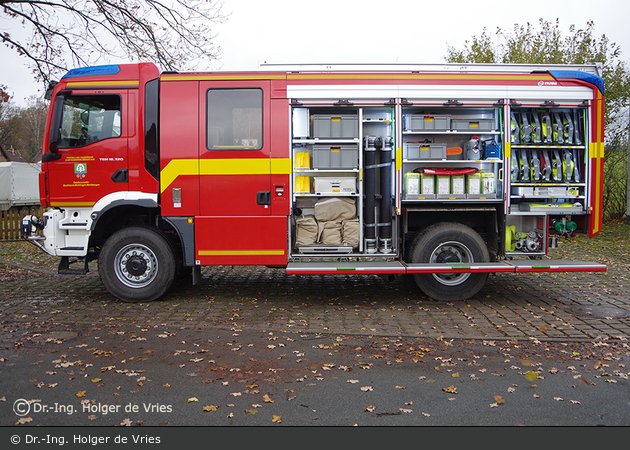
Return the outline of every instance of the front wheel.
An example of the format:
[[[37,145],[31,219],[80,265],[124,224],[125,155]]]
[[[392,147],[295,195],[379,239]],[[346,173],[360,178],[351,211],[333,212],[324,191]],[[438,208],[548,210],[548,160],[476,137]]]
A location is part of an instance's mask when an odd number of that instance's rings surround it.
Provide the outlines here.
[[[460,263],[469,264],[475,262],[489,262],[489,253],[487,247],[479,234],[469,227],[458,223],[441,223],[430,226],[420,233],[414,240],[410,254],[411,263],[427,263],[431,264],[450,263]],[[414,280],[418,286],[426,295],[435,300],[442,301],[459,301],[468,299],[480,291],[485,284],[488,273],[434,273],[432,274],[414,274]]]
[[[163,295],[169,288],[174,280],[176,269],[175,259],[171,246],[163,235],[154,229],[141,227],[131,227],[116,231],[105,243],[99,257],[99,273],[102,281],[108,291],[113,295],[123,301],[130,302],[152,301]]]

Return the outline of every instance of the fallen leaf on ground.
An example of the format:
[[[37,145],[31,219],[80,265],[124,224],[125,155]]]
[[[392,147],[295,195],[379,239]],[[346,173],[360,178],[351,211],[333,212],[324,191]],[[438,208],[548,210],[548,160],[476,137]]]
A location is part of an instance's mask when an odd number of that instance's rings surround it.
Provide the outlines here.
[[[259,410],[253,409],[247,409],[249,410],[245,410],[245,412],[253,415],[259,412],[257,411]]]
[[[273,415],[272,418],[272,422],[275,423],[280,423],[282,422],[281,417],[281,415]]]
[[[504,404],[505,402],[505,397],[496,395],[495,394],[494,398],[497,404]]]
[[[197,402],[199,401],[196,397],[192,397],[188,399],[187,402],[189,403],[193,402]]]
[[[129,418],[125,418],[123,421],[120,425],[123,426],[131,426],[132,422]]]
[[[372,405],[371,405],[367,407],[366,407],[365,411],[370,412],[372,412],[376,410],[376,407]]]
[[[360,387],[361,391],[365,392],[369,391],[373,391],[373,387],[371,386],[363,386],[365,387]]]
[[[207,405],[209,406],[204,406],[203,409],[204,412],[210,412],[215,411],[219,408],[217,406],[213,405]]]
[[[30,417],[21,417],[15,424],[15,425],[19,425],[31,422],[33,419]]]
[[[533,382],[537,380],[538,379],[538,375],[537,373],[532,371],[529,371],[524,374],[524,375],[527,380],[531,382]]]
[[[80,391],[75,395],[80,398],[82,397],[85,397],[86,393],[85,389],[84,391]]]
[[[100,378],[95,378],[90,381],[93,383],[98,383],[102,381],[102,379]]]
[[[269,394],[264,394],[262,398],[263,402],[270,403],[274,403],[274,400],[271,399],[268,395]]]
[[[442,388],[443,391],[449,393],[458,394],[456,387],[453,385],[452,385],[447,388]]]

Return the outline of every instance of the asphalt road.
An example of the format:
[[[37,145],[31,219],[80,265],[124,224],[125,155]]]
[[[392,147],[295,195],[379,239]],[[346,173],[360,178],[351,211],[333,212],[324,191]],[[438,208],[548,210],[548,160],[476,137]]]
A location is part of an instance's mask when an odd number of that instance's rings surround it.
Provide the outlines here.
[[[255,426],[274,427],[505,426],[622,427],[630,425],[629,353],[630,309],[628,255],[613,258],[606,249],[611,240],[579,240],[564,245],[565,254],[583,252],[610,265],[606,274],[536,274],[519,277],[495,275],[474,299],[457,303],[438,303],[422,297],[408,280],[398,279],[390,283],[378,277],[293,277],[269,268],[204,268],[202,284],[193,288],[182,282],[161,301],[142,304],[124,304],[112,298],[101,285],[94,265],[86,277],[56,276],[56,261],[34,253],[20,243],[0,243],[0,321],[0,425],[5,433],[32,426],[99,427],[194,427]]]

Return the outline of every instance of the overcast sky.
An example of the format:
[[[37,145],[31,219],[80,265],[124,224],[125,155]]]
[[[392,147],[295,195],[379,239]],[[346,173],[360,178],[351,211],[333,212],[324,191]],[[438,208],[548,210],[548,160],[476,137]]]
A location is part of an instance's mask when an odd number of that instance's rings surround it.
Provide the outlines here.
[[[540,18],[553,22],[558,18],[565,36],[571,24],[583,29],[589,19],[595,22],[594,36],[598,38],[605,34],[611,41],[621,46],[622,59],[630,63],[630,0],[526,0],[522,1],[466,0],[429,1],[425,0],[402,0],[389,2],[382,0],[322,0],[303,2],[292,0],[224,0],[223,13],[230,13],[229,20],[215,28],[219,34],[214,42],[222,48],[222,60],[199,65],[202,70],[257,70],[260,62],[281,63],[377,63],[382,62],[443,63],[449,45],[461,50],[465,40],[482,33],[484,26],[493,35],[498,26],[505,30],[513,29],[514,24],[525,25],[529,22],[537,25]],[[24,58],[17,57],[7,47],[1,47],[0,53],[3,69],[0,73],[0,84],[6,85],[18,104],[31,95],[43,95],[42,86],[36,84]],[[0,32],[17,25],[0,19]]]

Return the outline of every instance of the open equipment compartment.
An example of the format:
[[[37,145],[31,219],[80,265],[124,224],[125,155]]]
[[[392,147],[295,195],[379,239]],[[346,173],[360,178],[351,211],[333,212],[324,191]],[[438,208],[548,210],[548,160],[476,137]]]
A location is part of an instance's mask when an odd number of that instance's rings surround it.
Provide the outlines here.
[[[497,106],[478,107],[434,105],[436,106],[407,106],[403,108],[403,164],[404,202],[447,201],[500,201],[503,197],[503,156],[502,109]]]
[[[396,245],[395,216],[393,207],[395,194],[394,159],[394,108],[372,107],[346,107],[340,108],[318,105],[292,107],[292,126],[293,207],[291,248],[293,257],[342,255],[359,257],[379,253],[393,256]],[[338,216],[330,216],[320,212],[331,205],[339,207]],[[354,215],[348,211],[354,205]]]

